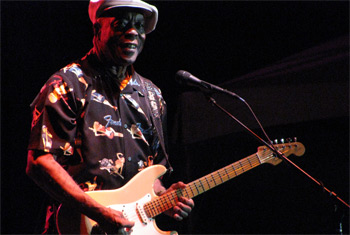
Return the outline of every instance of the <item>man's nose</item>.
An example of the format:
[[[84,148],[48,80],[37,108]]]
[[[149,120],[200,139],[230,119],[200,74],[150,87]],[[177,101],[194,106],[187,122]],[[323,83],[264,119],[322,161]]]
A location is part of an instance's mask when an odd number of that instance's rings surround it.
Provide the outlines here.
[[[125,33],[125,36],[129,39],[133,40],[134,39],[138,36],[138,32],[137,31],[134,27],[130,27]]]

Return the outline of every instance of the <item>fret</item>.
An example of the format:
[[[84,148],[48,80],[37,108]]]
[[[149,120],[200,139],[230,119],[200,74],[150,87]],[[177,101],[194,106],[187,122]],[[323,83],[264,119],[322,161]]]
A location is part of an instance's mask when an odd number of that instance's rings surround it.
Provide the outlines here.
[[[161,213],[159,209],[160,209],[159,199],[158,201],[157,199],[155,200],[156,206],[156,211],[157,213]]]
[[[243,165],[242,166],[242,161],[239,161],[239,163],[241,166],[241,168],[243,172],[242,173],[245,171]]]
[[[200,184],[203,190],[203,192],[206,191],[206,190],[200,179],[198,179],[198,181]]]
[[[161,200],[162,198],[161,197],[157,199],[160,199],[158,200],[160,205],[160,210],[162,211],[166,210],[166,205],[168,204],[166,204]]]
[[[174,194],[173,193],[169,194],[171,193],[167,193],[166,196],[169,202],[171,202],[172,205],[175,205],[176,204],[174,200]],[[171,197],[172,195],[172,199]]]
[[[231,179],[229,173],[227,171],[226,166],[224,169],[225,171],[226,176],[227,175],[229,181]]]
[[[152,206],[151,209],[154,217],[157,213],[156,212],[156,210],[154,205],[152,202]]]
[[[153,214],[148,205],[148,202],[145,206],[144,204],[144,209],[148,217],[153,217]]]
[[[249,164],[250,166],[248,158],[244,159],[241,161],[243,163],[243,167],[244,171],[247,171],[251,169],[251,165],[250,167]]]
[[[182,196],[182,190],[181,189],[177,189],[176,191],[175,189],[176,197],[177,198]],[[174,198],[175,200],[175,197]]]
[[[158,212],[161,212],[162,210],[162,204],[159,199],[158,197],[156,200],[155,200]]]
[[[166,197],[167,196],[162,196],[158,198],[153,201],[156,202],[156,206],[158,203],[159,207],[158,205],[156,212],[155,216],[156,215],[163,212],[164,211],[168,210],[171,206],[169,203],[169,202]]]
[[[157,215],[157,208],[154,200],[151,204],[152,206],[152,211],[154,215]]]
[[[148,217],[151,217],[151,215],[148,208],[148,203],[147,203],[143,205],[143,209]]]
[[[209,190],[211,187],[207,178],[208,177],[203,177],[206,181],[208,185]]]
[[[190,192],[191,190],[193,197],[195,194],[192,189],[191,184],[189,186]]]
[[[213,181],[213,180],[208,177],[212,175],[208,175],[206,176],[205,177],[208,183],[209,186],[210,184],[210,188],[212,188],[216,186],[216,185]]]
[[[230,165],[232,166],[233,171],[235,174],[236,177],[237,175],[237,173],[234,167],[234,164]]]
[[[217,184],[215,180],[215,178],[212,173],[211,175],[210,173],[210,177],[211,176],[213,180],[212,180],[214,183],[216,187]]]
[[[159,197],[160,202],[162,205],[161,209],[162,207],[163,209],[161,210],[166,211],[169,207],[170,209],[169,201],[165,199],[167,198],[163,197]]]
[[[160,197],[165,200],[163,200],[165,204],[164,205],[164,211],[168,210],[169,209],[175,205],[175,202],[171,200],[170,201],[168,196],[162,196],[164,197]]]
[[[253,166],[250,161],[248,157],[247,159],[252,169]]]
[[[163,209],[161,210],[165,211],[168,210],[171,206],[170,202],[166,200],[164,202],[163,200],[162,206],[163,204]],[[164,197],[163,199],[165,199]]]
[[[241,172],[241,169],[238,165],[238,163],[234,163],[236,164],[233,164],[233,168],[236,175],[237,176],[241,174],[240,170]]]
[[[184,190],[184,191],[186,194],[187,195],[184,194],[184,196],[189,198],[195,196],[192,194],[192,196],[188,193],[188,188],[187,186]]]
[[[237,172],[239,176],[241,174],[245,172],[244,171],[242,168],[242,165],[240,161],[237,163],[236,174]]]
[[[196,195],[200,194],[200,192],[196,184],[196,182],[194,182],[193,185],[194,185],[196,190],[197,190],[198,194]]]
[[[223,184],[224,181],[221,176],[220,171],[217,171],[218,175],[222,182]]]

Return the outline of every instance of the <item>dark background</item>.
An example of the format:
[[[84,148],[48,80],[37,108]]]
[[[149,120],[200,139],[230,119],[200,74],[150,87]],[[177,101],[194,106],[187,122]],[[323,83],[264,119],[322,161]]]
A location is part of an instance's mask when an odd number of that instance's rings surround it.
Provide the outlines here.
[[[139,73],[153,80],[162,90],[169,107],[169,128],[172,146],[171,150],[172,160],[175,171],[171,178],[165,180],[168,185],[179,180],[189,182],[253,153],[260,144],[241,129],[215,137],[205,136],[199,141],[186,142],[176,141],[181,135],[181,125],[175,125],[181,105],[189,100],[177,99],[181,95],[194,90],[179,86],[174,79],[175,73],[181,69],[189,71],[203,80],[216,84],[221,84],[263,68],[294,54],[340,37],[349,35],[349,3],[345,1],[256,1],[238,2],[232,1],[152,1],[159,9],[159,22],[155,31],[148,35],[145,48],[134,67]],[[73,60],[83,56],[92,46],[91,24],[87,13],[88,1],[1,1],[1,234],[35,234],[42,203],[46,195],[25,175],[26,157],[26,147],[30,130],[31,116],[29,105],[50,75]],[[225,233],[329,234],[338,233],[339,222],[342,217],[344,233],[349,233],[349,210],[332,198],[313,182],[292,167],[283,163],[275,167],[264,165],[238,178],[195,198],[196,206],[190,218],[180,223],[163,216],[158,219],[159,227],[164,230],[176,229],[180,233],[216,234]],[[349,115],[345,115],[269,126],[266,130],[272,138],[297,136],[307,146],[305,156],[291,159],[349,203]],[[347,93],[344,100],[336,100],[347,108],[349,99]],[[348,81],[348,69],[346,65],[344,76],[339,81]],[[254,86],[254,83],[247,83],[245,87]],[[203,113],[201,118],[206,119],[207,113]],[[259,101],[264,104],[264,95]],[[257,113],[258,118],[263,113]]]

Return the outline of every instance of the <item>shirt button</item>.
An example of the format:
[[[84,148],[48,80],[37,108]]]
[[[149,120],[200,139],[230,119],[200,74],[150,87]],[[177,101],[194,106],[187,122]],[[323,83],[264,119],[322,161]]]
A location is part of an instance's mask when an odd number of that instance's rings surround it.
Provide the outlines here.
[[[124,128],[127,129],[127,124],[124,124]]]
[[[128,161],[130,162],[131,161],[131,157],[128,157]]]

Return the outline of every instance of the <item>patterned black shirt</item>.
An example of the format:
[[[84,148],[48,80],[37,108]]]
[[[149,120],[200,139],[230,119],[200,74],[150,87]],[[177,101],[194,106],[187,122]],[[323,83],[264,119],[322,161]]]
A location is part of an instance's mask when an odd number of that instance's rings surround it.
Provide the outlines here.
[[[84,190],[107,189],[112,189],[121,187],[140,171],[146,167],[155,164],[167,165],[165,151],[160,143],[166,131],[166,104],[158,87],[148,80],[138,75],[131,66],[128,71],[128,77],[124,82],[124,86],[114,78],[111,72],[104,70],[97,60],[95,56],[89,53],[87,56],[63,68],[51,76],[31,105],[33,115],[31,135],[28,148],[35,150],[53,154],[58,162],[65,167],[73,176],[76,181]],[[159,134],[154,125],[158,126]]]

